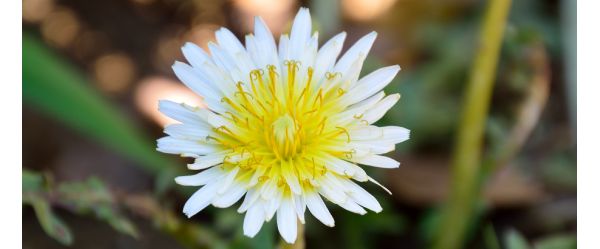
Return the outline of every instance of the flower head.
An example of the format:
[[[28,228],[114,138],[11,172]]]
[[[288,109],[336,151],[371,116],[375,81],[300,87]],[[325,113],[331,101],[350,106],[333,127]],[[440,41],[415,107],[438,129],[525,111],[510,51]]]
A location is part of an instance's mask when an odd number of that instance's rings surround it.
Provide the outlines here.
[[[244,234],[250,237],[256,235],[265,221],[270,221],[276,214],[278,230],[286,242],[293,243],[296,239],[297,220],[303,223],[306,208],[319,220],[327,226],[334,226],[334,221],[321,196],[351,212],[366,214],[365,208],[377,212],[383,210],[376,199],[355,182],[373,181],[358,164],[384,168],[396,168],[400,164],[393,159],[380,155],[394,150],[395,144],[409,139],[409,130],[397,126],[378,127],[373,125],[401,98],[398,94],[385,96],[383,89],[394,77],[400,69],[398,65],[381,68],[359,79],[359,73],[376,36],[374,32],[362,37],[338,60],[346,34],[340,33],[318,48],[317,32],[311,35],[311,19],[308,9],[301,8],[294,21],[290,35],[282,35],[277,46],[271,32],[260,17],[255,18],[255,32],[245,36],[245,47],[229,30],[222,28],[216,32],[217,44],[209,43],[210,56],[196,45],[188,43],[181,49],[190,66],[177,61],[173,66],[174,72],[184,84],[203,97],[208,108],[200,108],[167,101],[160,101],[160,112],[182,123],[169,125],[164,129],[168,136],[158,140],[158,151],[196,158],[188,169],[202,171],[194,175],[176,177],[176,183],[187,186],[201,186],[184,205],[183,211],[189,218],[209,205],[222,208],[229,207],[244,197],[238,212],[246,213],[243,226]]]

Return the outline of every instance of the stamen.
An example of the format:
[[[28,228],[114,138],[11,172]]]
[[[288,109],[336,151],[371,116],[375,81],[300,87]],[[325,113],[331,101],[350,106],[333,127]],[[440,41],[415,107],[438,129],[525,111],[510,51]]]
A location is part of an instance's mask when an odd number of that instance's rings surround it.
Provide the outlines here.
[[[345,133],[347,137],[347,142],[349,143],[351,141],[349,132],[347,131],[348,130],[342,127],[337,126],[334,128],[340,129],[342,133]]]
[[[337,76],[341,77],[343,75],[339,72],[332,73],[330,72],[326,72],[325,75],[326,79],[331,81],[332,80],[336,78]]]
[[[258,180],[258,181],[262,183],[266,182],[269,178],[269,176],[263,175],[259,177]]]
[[[319,130],[318,134],[320,135],[322,134],[325,127],[325,122],[326,124],[327,117],[324,117],[322,121],[320,122],[318,128],[319,126]]]

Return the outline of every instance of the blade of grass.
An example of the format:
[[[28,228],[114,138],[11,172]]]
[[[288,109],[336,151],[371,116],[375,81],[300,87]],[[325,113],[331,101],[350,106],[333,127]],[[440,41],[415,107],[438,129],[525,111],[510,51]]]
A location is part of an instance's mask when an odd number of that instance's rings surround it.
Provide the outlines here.
[[[34,36],[25,32],[23,36],[23,96],[24,102],[48,114],[52,117],[109,147],[119,152],[138,163],[138,165],[150,173],[158,174],[169,168],[170,163],[167,159],[159,155],[154,149],[154,141],[149,139],[129,120],[113,106],[90,87],[90,84],[86,77],[44,45]]]
[[[488,4],[484,19],[478,47],[466,91],[463,104],[463,111],[459,126],[458,134],[452,162],[452,185],[450,198],[443,210],[442,222],[432,248],[445,249],[457,249],[463,246],[463,242],[479,192],[477,188],[480,171],[481,159],[481,153],[483,142],[483,134],[488,111],[503,34],[511,0],[491,0]]]

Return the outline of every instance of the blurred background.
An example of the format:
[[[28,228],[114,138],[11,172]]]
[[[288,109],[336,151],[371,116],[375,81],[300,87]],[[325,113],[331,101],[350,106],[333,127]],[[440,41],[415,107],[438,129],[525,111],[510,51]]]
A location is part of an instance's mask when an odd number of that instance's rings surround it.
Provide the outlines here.
[[[428,248],[453,225],[441,225],[444,203],[462,202],[449,193],[462,183],[452,169],[464,94],[478,51],[482,25],[489,1],[467,0],[441,1],[425,0],[341,0],[321,1],[275,0],[115,0],[93,1],[59,0],[22,0],[23,50],[23,247],[32,248],[281,248],[274,222],[266,223],[255,239],[242,236],[242,217],[233,208],[221,209],[209,208],[188,220],[181,212],[181,208],[192,189],[174,185],[173,177],[184,171],[186,159],[156,153],[154,140],[162,136],[162,126],[172,122],[157,111],[158,99],[167,99],[202,106],[202,100],[177,81],[170,67],[175,60],[184,60],[179,48],[188,40],[206,48],[206,42],[214,40],[213,32],[221,26],[229,27],[239,38],[252,31],[252,16],[262,16],[276,36],[288,32],[294,15],[300,6],[309,6],[321,45],[338,32],[347,31],[346,47],[372,30],[380,33],[361,73],[366,74],[383,65],[399,64],[403,69],[385,92],[402,94],[402,98],[380,123],[403,126],[411,130],[411,139],[398,145],[392,156],[402,163],[399,169],[368,171],[394,193],[390,196],[376,186],[366,185],[384,207],[383,213],[360,216],[329,205],[336,222],[336,228],[325,227],[312,217],[306,219],[305,248]],[[494,86],[487,115],[479,170],[476,176],[476,198],[468,201],[475,206],[467,216],[468,224],[459,244],[463,248],[555,249],[576,248],[576,39],[576,0],[520,0],[512,2],[502,36],[498,65],[493,77]]]

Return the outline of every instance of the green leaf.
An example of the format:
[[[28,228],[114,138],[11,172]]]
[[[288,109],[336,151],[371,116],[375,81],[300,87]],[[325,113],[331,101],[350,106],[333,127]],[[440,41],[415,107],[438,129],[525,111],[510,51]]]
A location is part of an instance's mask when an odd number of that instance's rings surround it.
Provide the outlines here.
[[[575,249],[577,248],[576,237],[572,235],[555,235],[543,239],[536,242],[534,248],[537,249]]]
[[[45,232],[50,236],[58,241],[64,245],[71,245],[73,241],[73,236],[70,230],[61,219],[58,218],[52,211],[48,202],[41,198],[31,198],[30,203],[33,207],[39,222]]]
[[[525,238],[516,230],[510,230],[507,234],[505,238],[506,248],[509,249],[529,249],[530,247]]]
[[[492,224],[487,224],[484,229],[483,233],[484,241],[486,248],[491,249],[501,249],[501,248],[493,226]]]
[[[22,44],[23,60],[23,96],[24,102],[46,113],[73,128],[132,159],[150,173],[158,174],[169,165],[168,161],[154,150],[154,142],[143,135],[140,128],[136,126],[113,106],[90,87],[90,83],[85,76],[78,71],[71,65],[54,53],[32,35],[24,32]]]
[[[22,171],[22,192],[39,191],[42,187],[43,181],[43,177],[40,174],[24,169]]]
[[[112,217],[112,219],[108,220],[108,223],[117,231],[131,236],[135,238],[139,238],[137,230],[133,223],[127,219],[123,218],[119,216],[115,216],[117,217]]]
[[[116,201],[112,194],[102,181],[94,177],[93,177],[83,182],[74,182],[62,183],[58,188],[58,190],[61,202],[74,207],[76,212],[83,214],[92,213],[99,219],[108,223],[117,231],[131,236],[137,238],[138,236],[137,230],[131,221],[130,221],[118,210]]]

